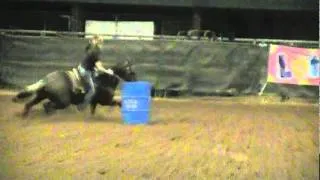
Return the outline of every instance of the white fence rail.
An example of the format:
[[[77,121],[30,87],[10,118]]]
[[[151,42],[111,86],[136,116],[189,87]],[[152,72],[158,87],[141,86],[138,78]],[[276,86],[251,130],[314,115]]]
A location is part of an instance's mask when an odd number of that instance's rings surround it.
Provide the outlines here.
[[[0,29],[0,34],[5,35],[10,35],[33,36],[42,36],[46,37],[46,36],[69,37],[84,38],[87,36],[91,36],[96,34],[91,33],[77,32],[71,32],[55,31],[39,30],[7,29]],[[271,44],[269,43],[277,44],[300,45],[304,45],[310,47],[320,47],[320,41],[297,40],[275,39],[264,39],[260,38],[256,39],[250,38],[235,38],[233,42],[248,43],[262,43]],[[104,37],[111,37],[115,39],[122,37],[135,37],[142,40],[146,38],[154,40],[187,40],[185,37],[181,36],[164,35],[142,36],[137,36],[109,34],[98,34]],[[228,38],[221,38],[223,39],[217,41],[229,42]],[[205,38],[201,38],[202,41],[207,41],[209,40]],[[187,41],[198,41],[196,40],[189,40]]]

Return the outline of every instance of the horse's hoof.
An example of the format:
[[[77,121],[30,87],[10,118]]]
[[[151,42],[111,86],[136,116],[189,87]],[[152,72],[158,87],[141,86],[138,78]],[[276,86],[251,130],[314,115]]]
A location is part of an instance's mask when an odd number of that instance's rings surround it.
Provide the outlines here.
[[[94,116],[90,114],[91,115],[87,115],[84,120],[84,121],[88,121],[92,120]]]
[[[18,103],[18,99],[19,98],[16,97],[12,98],[12,102],[16,103],[17,101]]]
[[[84,111],[86,109],[87,105],[85,104],[79,104],[76,106],[78,111]]]
[[[289,101],[290,97],[288,96],[282,96],[280,100],[282,102],[284,102]]]
[[[28,113],[27,112],[23,112],[21,115],[22,118],[25,119],[28,117]]]
[[[43,104],[43,106],[44,110],[47,115],[50,114],[50,109],[48,104]]]

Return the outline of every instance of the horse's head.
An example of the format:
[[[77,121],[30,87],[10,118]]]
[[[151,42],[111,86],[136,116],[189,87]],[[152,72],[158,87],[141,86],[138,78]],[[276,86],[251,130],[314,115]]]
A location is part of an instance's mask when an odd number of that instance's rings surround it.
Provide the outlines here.
[[[136,74],[132,69],[132,64],[128,61],[127,61],[123,63],[119,63],[114,66],[111,67],[115,75],[116,76],[112,76],[108,74],[104,73],[100,73],[95,79],[96,79],[95,81],[101,86],[106,86],[115,88],[118,84],[120,80],[119,78],[120,78],[125,81],[137,81]]]
[[[135,81],[137,80],[136,75],[137,74],[133,71],[131,62],[127,61],[124,61],[126,62],[116,64],[116,65],[110,68],[114,71],[114,75],[115,74],[125,81]]]

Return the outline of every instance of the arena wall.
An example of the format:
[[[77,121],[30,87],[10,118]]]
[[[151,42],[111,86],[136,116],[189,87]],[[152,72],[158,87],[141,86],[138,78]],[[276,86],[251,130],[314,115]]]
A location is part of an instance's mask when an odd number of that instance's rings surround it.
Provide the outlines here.
[[[256,94],[259,90],[266,80],[266,75],[268,52],[268,47],[264,48],[249,44],[218,42],[171,40],[154,40],[150,41],[128,40],[106,40],[102,52],[103,61],[106,66],[114,65],[115,63],[129,59],[134,63],[133,69],[137,72],[139,80],[150,81],[156,89],[164,89],[181,92],[191,95],[204,94],[204,95],[225,94],[235,95],[252,94]],[[0,79],[2,86],[9,86],[15,88],[20,88],[24,86],[35,82],[48,73],[57,70],[67,70],[77,66],[84,56],[84,50],[87,40],[79,38],[63,37],[40,37],[14,36],[2,35],[1,40]],[[318,87],[314,87],[290,85],[281,85],[271,84],[266,87],[266,92],[273,92],[277,93],[282,92],[288,93],[292,96],[300,96],[317,97]]]

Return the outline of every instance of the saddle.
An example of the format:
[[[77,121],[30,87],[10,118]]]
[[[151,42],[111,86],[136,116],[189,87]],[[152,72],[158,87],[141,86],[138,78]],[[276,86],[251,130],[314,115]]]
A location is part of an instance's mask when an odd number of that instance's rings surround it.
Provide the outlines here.
[[[67,71],[67,75],[68,75],[71,81],[72,85],[72,91],[75,93],[83,93],[87,92],[85,90],[85,85],[83,80],[80,75],[80,74],[76,68],[72,68],[74,69]]]

